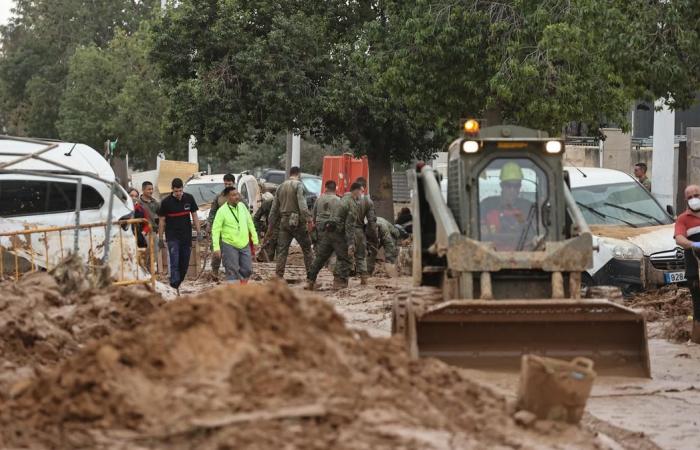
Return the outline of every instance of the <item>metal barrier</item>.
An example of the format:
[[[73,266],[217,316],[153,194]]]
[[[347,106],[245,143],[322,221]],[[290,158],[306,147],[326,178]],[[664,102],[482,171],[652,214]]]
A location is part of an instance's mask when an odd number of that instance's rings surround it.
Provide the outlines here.
[[[148,224],[148,219],[129,219],[112,222],[118,226],[111,229],[119,235],[112,234],[109,240],[99,236],[100,232],[106,237],[106,222],[57,227],[48,227],[0,232],[0,275],[13,274],[15,279],[19,279],[22,275],[40,270],[50,270],[68,255],[77,251],[90,267],[101,267],[102,261],[97,255],[111,244],[119,249],[109,262],[114,285],[150,284],[153,289],[156,281],[155,258],[155,242],[153,229],[146,233],[147,248],[138,248],[138,234],[132,231],[133,226]],[[75,235],[75,249],[69,239],[64,239],[64,234],[71,232]],[[116,266],[112,263],[112,259],[119,257]],[[87,234],[87,238],[78,239],[81,235]],[[8,262],[12,264],[12,268],[7,267]],[[125,237],[128,232],[131,236]],[[69,247],[64,246],[65,242]]]

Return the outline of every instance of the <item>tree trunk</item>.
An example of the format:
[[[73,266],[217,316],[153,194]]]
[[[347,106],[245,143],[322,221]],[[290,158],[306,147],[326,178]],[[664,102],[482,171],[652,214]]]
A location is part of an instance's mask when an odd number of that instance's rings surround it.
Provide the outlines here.
[[[375,151],[368,155],[369,177],[369,192],[374,203],[377,216],[383,217],[392,223],[394,218],[393,199],[392,176],[392,166],[390,152]]]

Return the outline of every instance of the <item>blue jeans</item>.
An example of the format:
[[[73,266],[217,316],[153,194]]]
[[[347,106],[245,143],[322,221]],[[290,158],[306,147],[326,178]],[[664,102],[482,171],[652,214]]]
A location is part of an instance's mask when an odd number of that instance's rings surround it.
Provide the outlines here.
[[[222,241],[221,244],[221,251],[223,264],[225,269],[226,281],[230,283],[235,283],[241,280],[247,280],[252,273],[252,257],[250,247],[246,246],[241,249],[236,248]]]
[[[185,278],[189,264],[191,252],[191,240],[185,240],[183,241],[170,239],[167,243],[169,253],[170,267],[170,286],[177,289]]]

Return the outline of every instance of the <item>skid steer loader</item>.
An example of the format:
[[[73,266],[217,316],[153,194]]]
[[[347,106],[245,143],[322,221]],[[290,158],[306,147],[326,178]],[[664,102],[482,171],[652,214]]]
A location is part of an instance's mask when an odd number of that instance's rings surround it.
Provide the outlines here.
[[[593,240],[590,231],[567,185],[567,176],[562,167],[564,140],[549,138],[545,132],[516,126],[496,126],[480,129],[478,122],[470,120],[463,123],[464,135],[450,144],[448,156],[447,202],[441,193],[440,176],[430,167],[420,163],[408,175],[412,191],[413,233],[413,277],[415,286],[436,286],[441,288],[441,299],[426,301],[411,295],[400,296],[393,302],[392,331],[404,335],[413,356],[434,357],[459,366],[492,370],[518,369],[522,355],[530,353],[565,359],[582,356],[592,359],[599,375],[651,377],[645,323],[642,315],[604,299],[581,299],[581,275],[592,263]]]

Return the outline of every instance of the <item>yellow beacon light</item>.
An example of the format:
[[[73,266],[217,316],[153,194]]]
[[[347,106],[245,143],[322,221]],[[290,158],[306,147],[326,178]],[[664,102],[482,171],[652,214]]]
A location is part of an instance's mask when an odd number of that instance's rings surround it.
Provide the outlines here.
[[[473,119],[470,119],[464,122],[464,129],[465,133],[470,134],[475,134],[479,132],[480,127],[479,122]]]

